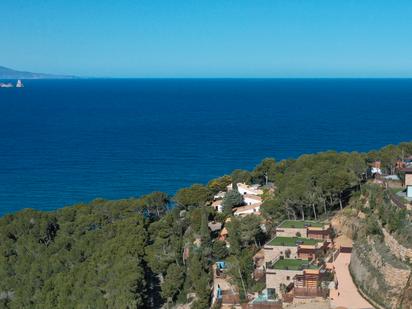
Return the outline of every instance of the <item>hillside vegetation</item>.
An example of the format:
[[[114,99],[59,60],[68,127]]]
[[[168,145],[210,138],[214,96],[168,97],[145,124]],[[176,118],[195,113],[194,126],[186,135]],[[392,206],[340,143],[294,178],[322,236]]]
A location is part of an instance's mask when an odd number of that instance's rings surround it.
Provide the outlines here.
[[[44,212],[27,209],[0,218],[0,308],[159,308],[163,303],[177,304],[190,303],[192,308],[209,308],[211,299],[211,264],[220,259],[225,259],[230,266],[228,270],[234,285],[238,287],[241,299],[245,299],[245,293],[262,290],[262,286],[252,279],[253,263],[252,257],[272,235],[273,227],[286,218],[313,219],[325,218],[333,212],[344,208],[354,194],[363,190],[368,164],[378,159],[382,161],[382,168],[392,173],[398,158],[403,155],[412,155],[412,143],[403,143],[367,153],[339,153],[331,151],[312,155],[304,155],[295,160],[285,160],[277,162],[273,159],[265,159],[252,171],[236,170],[231,174],[212,180],[206,185],[196,184],[178,191],[173,198],[159,191],[137,198],[116,201],[96,200],[90,203],[63,208],[52,212]],[[224,213],[217,213],[210,205],[216,193],[225,189],[232,182],[236,184],[240,182],[264,185],[262,216],[251,215],[241,218],[232,216],[231,208],[239,202],[235,196],[226,199]],[[369,214],[381,217],[381,223],[399,242],[406,243],[411,240],[403,231],[406,214],[381,208],[381,197],[376,192],[375,207],[371,197],[367,198],[370,206]],[[358,249],[370,251],[376,236],[380,240],[379,227],[365,219],[364,229],[354,232],[362,240],[372,235],[366,246]],[[228,247],[224,241],[217,239],[218,233],[209,231],[208,224],[212,221],[221,222],[228,231]],[[350,208],[366,213],[364,204]]]

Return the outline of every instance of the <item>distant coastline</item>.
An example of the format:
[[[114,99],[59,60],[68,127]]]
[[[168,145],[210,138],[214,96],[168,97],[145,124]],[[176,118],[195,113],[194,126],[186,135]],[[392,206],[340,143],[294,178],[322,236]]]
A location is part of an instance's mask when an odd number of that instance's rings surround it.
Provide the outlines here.
[[[2,66],[0,66],[0,79],[3,80],[25,79],[71,79],[78,78],[77,76],[67,75],[57,75],[53,74],[37,73],[25,71],[20,71],[9,68]]]

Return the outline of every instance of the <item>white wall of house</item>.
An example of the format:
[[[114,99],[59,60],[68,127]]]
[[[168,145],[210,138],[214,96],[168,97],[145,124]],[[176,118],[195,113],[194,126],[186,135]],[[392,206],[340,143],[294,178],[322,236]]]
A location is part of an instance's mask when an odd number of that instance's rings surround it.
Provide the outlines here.
[[[263,194],[263,190],[259,189],[255,186],[250,186],[242,183],[238,183],[237,186],[238,192],[243,195],[246,194],[256,195],[260,195]]]
[[[212,203],[212,207],[219,212],[223,212],[223,202],[222,200],[218,200]]]
[[[373,174],[377,174],[381,175],[382,173],[381,169],[376,167],[372,167],[371,169],[371,173]]]
[[[236,210],[234,214],[236,216],[244,216],[256,213],[260,211],[260,206],[257,206],[253,208],[243,209],[241,207]]]
[[[262,201],[262,199],[261,198],[257,198],[254,196],[244,196],[244,198],[243,199],[245,204],[250,205],[258,203]]]
[[[408,198],[412,198],[412,185],[408,186],[407,187],[407,196]]]
[[[406,173],[405,176],[405,186],[412,186],[412,174],[410,173]]]

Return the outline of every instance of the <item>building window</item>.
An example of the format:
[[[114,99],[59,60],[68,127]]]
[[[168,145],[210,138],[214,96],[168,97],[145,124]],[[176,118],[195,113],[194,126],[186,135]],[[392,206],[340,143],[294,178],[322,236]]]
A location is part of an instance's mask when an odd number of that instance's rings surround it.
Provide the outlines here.
[[[269,299],[273,300],[277,298],[276,291],[276,290],[272,288],[268,288],[267,291],[268,295],[268,299]]]

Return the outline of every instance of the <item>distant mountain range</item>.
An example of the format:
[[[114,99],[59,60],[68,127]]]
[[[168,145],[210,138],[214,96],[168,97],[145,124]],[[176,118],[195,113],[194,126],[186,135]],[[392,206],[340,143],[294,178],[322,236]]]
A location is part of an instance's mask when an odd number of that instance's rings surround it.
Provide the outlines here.
[[[0,79],[59,79],[76,78],[76,76],[62,75],[55,75],[51,74],[37,73],[21,71],[14,70],[6,67],[0,66]]]

